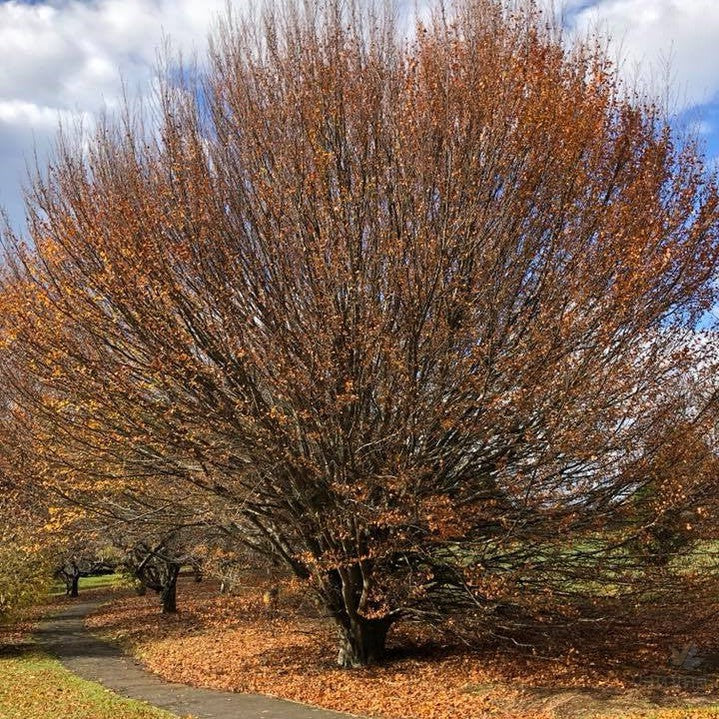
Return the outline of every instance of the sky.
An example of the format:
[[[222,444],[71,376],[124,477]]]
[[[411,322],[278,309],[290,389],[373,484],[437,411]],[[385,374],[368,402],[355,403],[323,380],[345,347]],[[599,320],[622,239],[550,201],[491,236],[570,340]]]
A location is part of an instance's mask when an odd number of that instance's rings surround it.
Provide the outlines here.
[[[0,0],[0,205],[6,208],[14,224],[22,224],[21,186],[34,151],[42,160],[61,120],[66,125],[80,117],[86,126],[100,109],[117,107],[124,83],[131,93],[146,93],[152,84],[154,62],[163,37],[171,38],[173,47],[187,53],[203,53],[208,31],[227,0]],[[719,0],[564,0],[564,20],[568,33],[582,35],[595,30],[607,39],[608,47],[625,77],[669,98],[677,125],[691,128],[702,137],[711,163],[719,162]],[[230,0],[237,5],[248,0]]]

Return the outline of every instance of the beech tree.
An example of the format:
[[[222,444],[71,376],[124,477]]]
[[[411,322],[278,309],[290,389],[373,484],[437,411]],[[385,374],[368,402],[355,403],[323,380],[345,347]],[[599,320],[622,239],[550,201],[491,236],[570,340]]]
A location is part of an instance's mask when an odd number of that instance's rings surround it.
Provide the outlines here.
[[[73,598],[79,596],[79,580],[83,577],[88,577],[103,573],[112,573],[115,568],[111,557],[103,557],[103,552],[94,547],[90,546],[74,537],[74,541],[66,542],[64,547],[53,558],[55,562],[55,576],[66,584],[66,595]]]
[[[3,377],[19,442],[32,442],[38,482],[128,491],[151,484],[191,496],[187,503],[242,548],[272,556],[309,584],[339,632],[339,664],[358,667],[381,659],[388,631],[399,620],[433,621],[527,643],[579,620],[614,625],[636,608],[673,609],[678,585],[701,594],[704,583],[673,568],[671,558],[713,535],[712,506],[716,495],[715,398],[706,378],[715,364],[712,341],[699,341],[696,330],[716,299],[717,189],[694,142],[677,137],[657,107],[624,89],[604,54],[591,45],[566,45],[536,9],[514,10],[494,0],[459,0],[405,37],[390,17],[355,4],[291,5],[246,21],[229,18],[213,39],[206,72],[171,72],[158,95],[152,127],[130,112],[77,143],[61,137],[55,157],[28,194],[29,244],[9,232],[2,301]],[[665,525],[689,536],[662,546],[669,559],[650,563],[652,533]],[[687,391],[686,376],[704,383],[700,394]]]

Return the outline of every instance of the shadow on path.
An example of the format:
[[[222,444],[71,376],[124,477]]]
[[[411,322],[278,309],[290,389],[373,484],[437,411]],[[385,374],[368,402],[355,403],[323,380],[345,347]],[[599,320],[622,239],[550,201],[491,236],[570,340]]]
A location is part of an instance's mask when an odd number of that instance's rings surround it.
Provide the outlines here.
[[[349,715],[310,707],[289,701],[254,694],[239,694],[208,689],[203,689],[167,682],[146,670],[116,647],[92,635],[84,626],[84,617],[100,603],[96,601],[78,603],[59,614],[42,622],[36,635],[38,642],[58,658],[67,669],[86,679],[98,682],[121,695],[143,701],[183,716],[191,715],[200,719],[349,719]]]

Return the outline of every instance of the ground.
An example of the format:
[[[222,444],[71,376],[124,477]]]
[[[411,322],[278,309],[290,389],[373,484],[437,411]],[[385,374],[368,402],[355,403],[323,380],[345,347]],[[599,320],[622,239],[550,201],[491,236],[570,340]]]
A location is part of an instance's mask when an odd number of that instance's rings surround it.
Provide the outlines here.
[[[32,642],[32,633],[34,622],[44,612],[52,609],[57,605],[47,604],[26,615],[24,620],[0,627],[0,718],[5,719],[111,719],[177,719],[175,715],[152,708],[142,703],[122,698],[106,690],[97,684],[80,679],[63,668],[58,661],[48,655]]]
[[[317,616],[308,598],[292,587],[284,589],[277,613],[264,608],[261,597],[267,583],[252,576],[234,597],[221,596],[215,583],[196,584],[188,578],[182,582],[179,595],[180,614],[174,617],[161,617],[155,596],[123,596],[104,606],[87,621],[92,630],[119,642],[156,673],[171,680],[220,689],[264,693],[345,712],[386,719],[445,719],[461,717],[586,719],[590,717],[649,717],[658,719],[719,718],[719,694],[715,692],[716,676],[707,678],[702,691],[688,694],[678,685],[660,689],[646,679],[628,683],[625,672],[606,666],[581,666],[570,656],[555,661],[498,650],[475,652],[407,625],[392,636],[389,661],[384,666],[348,671],[333,666],[333,638],[327,625]],[[659,673],[671,680],[672,674],[662,667]]]

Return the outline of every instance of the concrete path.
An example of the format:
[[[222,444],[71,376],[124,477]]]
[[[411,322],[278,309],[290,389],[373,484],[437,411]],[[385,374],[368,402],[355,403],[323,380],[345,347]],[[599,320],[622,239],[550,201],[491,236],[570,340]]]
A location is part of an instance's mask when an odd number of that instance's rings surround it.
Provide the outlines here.
[[[251,694],[239,694],[199,688],[167,682],[146,670],[116,647],[92,635],[84,626],[84,617],[100,603],[91,601],[77,603],[61,613],[42,622],[36,636],[43,647],[57,656],[64,666],[74,673],[86,679],[98,682],[120,695],[144,701],[182,716],[190,715],[199,719],[348,719],[349,715],[317,709],[289,701]]]

